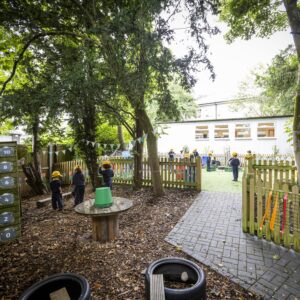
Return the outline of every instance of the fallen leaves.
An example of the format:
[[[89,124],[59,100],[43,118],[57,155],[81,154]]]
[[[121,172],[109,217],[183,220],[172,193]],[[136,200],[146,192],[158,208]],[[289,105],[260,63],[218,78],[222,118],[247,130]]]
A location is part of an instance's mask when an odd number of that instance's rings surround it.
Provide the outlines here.
[[[133,192],[128,188],[123,188],[115,186],[112,195],[130,198],[134,203],[132,208],[120,216],[119,225],[120,238],[112,242],[103,244],[92,241],[90,237],[92,227],[90,218],[76,214],[72,207],[72,199],[66,202],[66,208],[64,213],[53,212],[50,206],[38,209],[34,206],[38,197],[22,200],[22,235],[20,239],[2,246],[0,260],[2,273],[6,277],[0,276],[0,294],[6,300],[18,299],[24,290],[45,277],[56,273],[67,272],[75,273],[84,276],[90,284],[93,300],[127,300],[139,300],[144,298],[145,285],[144,277],[141,273],[153,261],[163,257],[178,256],[193,260],[182,251],[181,245],[175,247],[165,242],[164,239],[190,206],[197,193],[192,191],[166,190],[166,196],[159,198],[154,198],[149,189]],[[252,299],[259,299],[254,296],[249,296],[246,290],[231,282],[227,278],[204,266],[195,261],[204,269],[207,277],[207,287],[208,299]],[[93,194],[91,193],[85,196],[93,198]],[[182,274],[183,278],[186,279],[186,274]]]

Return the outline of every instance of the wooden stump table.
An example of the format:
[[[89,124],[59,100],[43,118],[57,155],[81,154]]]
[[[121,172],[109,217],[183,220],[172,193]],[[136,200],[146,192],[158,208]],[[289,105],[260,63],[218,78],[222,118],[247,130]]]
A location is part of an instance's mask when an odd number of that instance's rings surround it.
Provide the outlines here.
[[[99,208],[94,206],[94,199],[88,200],[81,203],[75,207],[75,211],[80,214],[91,216],[92,220],[92,239],[96,241],[105,242],[113,240],[118,236],[118,218],[119,214],[127,210],[132,207],[132,201],[128,199],[119,197],[113,197],[113,202],[112,206],[105,208]]]

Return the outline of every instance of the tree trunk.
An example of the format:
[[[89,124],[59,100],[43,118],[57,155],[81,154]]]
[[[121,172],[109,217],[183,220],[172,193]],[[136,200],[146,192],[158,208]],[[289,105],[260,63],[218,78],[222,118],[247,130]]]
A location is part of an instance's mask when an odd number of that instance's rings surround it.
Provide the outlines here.
[[[85,162],[88,170],[93,190],[100,186],[100,182],[98,174],[97,153],[95,146],[96,121],[96,114],[95,109],[92,105],[88,106],[88,105],[84,108],[86,112],[83,117],[83,121],[84,129],[82,133],[81,131],[79,135],[80,137],[80,141],[81,149],[83,153]]]
[[[88,153],[88,156],[85,156],[85,161],[88,171],[91,182],[94,191],[97,187],[100,187],[100,182],[98,173],[98,169],[97,156],[95,149],[92,145],[88,144],[90,145],[86,145],[85,153]]]
[[[293,143],[294,147],[295,159],[298,171],[298,184],[300,184],[300,171],[299,173],[300,167],[300,9],[297,5],[297,0],[284,0],[284,4],[287,14],[291,31],[296,49],[298,60],[298,74],[297,89],[295,101],[294,117],[293,128]]]
[[[293,144],[294,148],[295,160],[298,171],[298,177],[297,175],[298,180],[298,184],[300,184],[300,171],[299,173],[300,167],[300,62],[298,65],[298,79],[296,96],[295,101],[294,117],[293,128]]]
[[[143,144],[137,141],[134,148],[134,168],[133,185],[133,189],[136,190],[140,189],[142,186],[143,173],[142,172],[143,149]],[[137,116],[136,119],[136,138],[141,137],[143,134],[142,125],[140,120]],[[136,112],[136,117],[138,113],[139,112]]]
[[[118,149],[121,151],[125,151],[126,149],[124,138],[123,133],[122,125],[118,125],[117,127],[118,131],[118,139],[120,144],[120,148]]]
[[[147,133],[148,160],[150,165],[152,182],[154,194],[158,196],[164,195],[164,191],[161,177],[159,169],[159,161],[157,149],[157,139],[153,131],[153,128],[150,120],[145,110],[144,109],[140,109],[137,117],[139,117],[141,121],[143,128],[144,132]]]
[[[34,121],[32,127],[32,147],[33,155],[32,153],[33,164],[31,163],[26,164],[28,165],[23,164],[22,169],[26,177],[26,182],[32,189],[35,195],[43,195],[45,192],[45,187],[42,180],[41,173],[41,169],[39,157],[40,146],[39,139],[39,121],[38,116],[37,116]]]

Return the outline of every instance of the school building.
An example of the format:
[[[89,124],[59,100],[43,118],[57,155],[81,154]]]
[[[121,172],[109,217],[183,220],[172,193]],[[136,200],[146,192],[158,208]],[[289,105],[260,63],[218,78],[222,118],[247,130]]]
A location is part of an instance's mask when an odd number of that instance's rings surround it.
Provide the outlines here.
[[[172,147],[177,155],[184,146],[188,146],[190,151],[196,148],[199,153],[207,153],[212,150],[215,154],[220,154],[235,151],[240,154],[244,154],[249,150],[257,154],[272,154],[276,151],[276,154],[293,154],[293,148],[289,139],[290,138],[285,129],[288,125],[288,121],[292,120],[292,116],[255,117],[233,118],[190,120],[178,122],[159,122],[162,132],[158,140],[158,153],[167,153]]]

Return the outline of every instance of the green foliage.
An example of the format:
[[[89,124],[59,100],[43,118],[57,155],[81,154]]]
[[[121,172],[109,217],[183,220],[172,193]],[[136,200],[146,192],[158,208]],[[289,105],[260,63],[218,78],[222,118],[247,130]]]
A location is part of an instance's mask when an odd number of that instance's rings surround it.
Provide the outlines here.
[[[298,62],[295,50],[291,45],[274,57],[271,64],[267,66],[266,71],[259,73],[255,73],[255,84],[262,89],[262,96],[264,96],[265,100],[263,108],[263,112],[266,112],[271,109],[275,115],[279,115],[292,114],[294,109],[294,100],[297,88],[297,84]]]
[[[161,121],[177,121],[186,119],[195,116],[197,111],[197,105],[195,100],[190,93],[184,90],[180,85],[173,82],[169,86],[171,97],[170,99],[171,103],[165,103],[166,107],[162,108],[162,102],[158,103],[156,100],[155,94],[148,105],[147,109],[149,116],[153,123]]]
[[[288,138],[286,142],[292,145],[293,145],[293,120],[292,118],[286,122],[284,129],[288,136]]]
[[[247,40],[253,36],[262,37],[269,37],[273,32],[286,29],[288,27],[287,14],[282,9],[282,1],[276,0],[225,0],[222,1],[220,18],[229,25],[229,30],[225,37],[231,42],[238,37]]]
[[[49,125],[45,131],[40,135],[40,143],[42,147],[47,146],[49,143],[61,145],[74,145],[74,134],[72,129],[68,126],[60,126],[59,127],[60,123],[56,123],[56,120],[53,120],[53,123]]]
[[[295,50],[292,46],[289,46],[273,58],[271,64],[264,66],[252,71],[252,82],[249,80],[243,82],[240,88],[241,91],[235,104],[233,110],[248,109],[248,115],[268,116],[277,115],[289,115],[293,114],[294,108],[295,96],[297,88],[297,84],[298,62]],[[257,95],[257,90],[260,93]]]
[[[6,135],[10,133],[14,128],[14,126],[12,120],[5,120],[0,122],[0,135]]]

